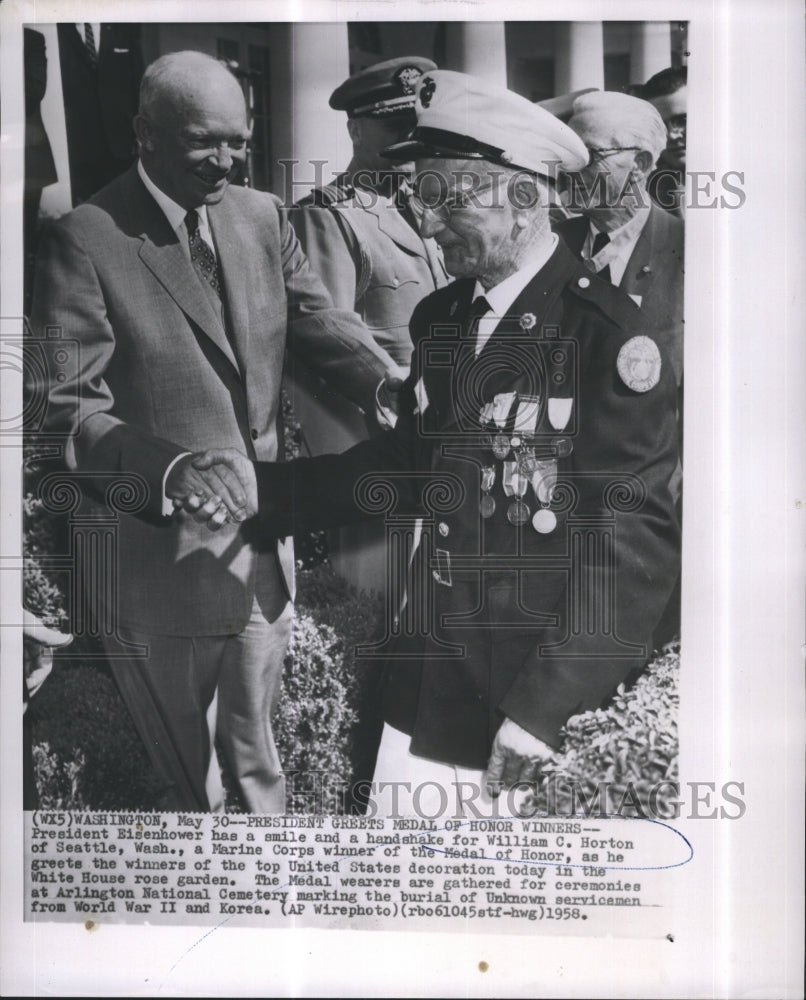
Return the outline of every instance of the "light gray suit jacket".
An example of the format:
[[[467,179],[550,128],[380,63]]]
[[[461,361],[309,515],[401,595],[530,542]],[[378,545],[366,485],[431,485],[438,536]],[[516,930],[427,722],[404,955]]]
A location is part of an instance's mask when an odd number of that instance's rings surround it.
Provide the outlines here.
[[[222,272],[228,328],[204,291],[175,233],[133,168],[56,224],[44,239],[38,268],[31,325],[45,356],[49,377],[45,431],[64,435],[69,468],[95,476],[95,490],[82,509],[98,518],[107,511],[103,490],[116,472],[140,476],[144,501],[138,511],[120,515],[117,531],[117,576],[103,589],[103,604],[119,625],[155,634],[197,635],[239,632],[249,617],[253,599],[256,550],[243,526],[227,525],[216,533],[186,515],[162,516],[162,479],[169,462],[181,453],[217,446],[238,448],[253,458],[270,461],[283,455],[278,428],[281,376],[286,345],[359,405],[372,406],[374,390],[391,362],[354,314],[335,309],[326,290],[310,268],[292,229],[280,215],[275,196],[233,186],[207,214]],[[288,591],[293,588],[293,555],[289,541],[279,543],[278,556]]]

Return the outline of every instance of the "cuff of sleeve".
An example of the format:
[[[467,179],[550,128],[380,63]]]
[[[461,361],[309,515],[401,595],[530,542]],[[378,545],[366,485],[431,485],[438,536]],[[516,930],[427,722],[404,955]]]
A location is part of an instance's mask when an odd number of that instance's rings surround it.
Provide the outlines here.
[[[162,505],[161,512],[164,517],[171,517],[175,510],[172,498],[167,497],[166,490],[167,481],[171,471],[180,459],[192,454],[191,452],[182,452],[173,459],[167,467],[163,475],[162,482]]]

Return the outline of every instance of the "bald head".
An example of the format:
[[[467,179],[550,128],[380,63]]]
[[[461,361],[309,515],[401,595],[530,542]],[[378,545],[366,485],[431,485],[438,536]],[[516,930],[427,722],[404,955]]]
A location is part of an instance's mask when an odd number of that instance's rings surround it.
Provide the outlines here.
[[[199,52],[187,51],[165,55],[147,67],[141,86],[139,113],[134,122],[142,163],[149,176],[164,193],[187,210],[220,201],[230,181],[245,159],[249,132],[244,99],[239,83],[223,65],[211,57]]]

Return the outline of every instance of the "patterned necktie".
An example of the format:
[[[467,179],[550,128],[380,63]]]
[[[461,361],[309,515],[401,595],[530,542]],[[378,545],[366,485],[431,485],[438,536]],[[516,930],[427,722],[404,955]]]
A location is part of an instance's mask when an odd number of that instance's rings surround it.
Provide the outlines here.
[[[595,257],[600,251],[610,243],[610,238],[607,232],[599,232],[596,233],[592,246],[591,257]],[[608,264],[597,271],[600,276],[609,282],[611,281],[610,265]]]
[[[98,59],[98,53],[92,23],[84,22],[84,38],[86,51],[92,64],[96,66]]]
[[[184,220],[188,233],[188,240],[192,264],[201,281],[214,290],[220,300],[222,297],[221,285],[217,261],[212,249],[201,236],[199,230],[199,219],[198,212],[192,208],[186,215]]]

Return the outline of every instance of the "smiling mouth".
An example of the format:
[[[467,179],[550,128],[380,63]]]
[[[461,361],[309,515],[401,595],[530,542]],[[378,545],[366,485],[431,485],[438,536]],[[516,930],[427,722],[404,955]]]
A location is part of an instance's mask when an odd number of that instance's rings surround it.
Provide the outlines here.
[[[209,175],[198,173],[196,175],[206,186],[215,188],[227,179],[228,174],[220,175],[219,174],[213,175]]]

